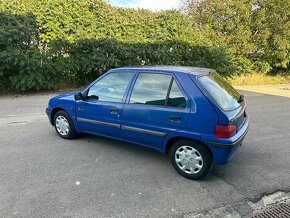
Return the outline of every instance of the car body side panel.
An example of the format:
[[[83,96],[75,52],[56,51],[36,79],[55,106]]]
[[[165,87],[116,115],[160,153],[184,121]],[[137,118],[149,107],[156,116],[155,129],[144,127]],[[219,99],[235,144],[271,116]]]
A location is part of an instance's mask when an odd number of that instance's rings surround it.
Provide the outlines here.
[[[204,135],[209,135],[213,136],[214,134],[215,127],[218,123],[219,122],[219,118],[218,114],[214,108],[206,98],[205,98],[203,93],[198,89],[193,81],[188,76],[187,78],[183,80],[183,84],[186,89],[187,92],[194,104],[191,108],[190,116],[186,128],[189,131],[195,132]]]
[[[185,98],[186,98],[187,104],[186,108],[183,109],[179,108],[164,107],[151,105],[135,104],[129,104],[130,95],[134,85],[134,81],[127,95],[126,103],[123,108],[121,116],[121,127],[123,134],[123,139],[127,139],[133,142],[145,144],[149,147],[153,147],[156,149],[161,150],[161,146],[165,136],[170,133],[176,131],[180,130],[185,128],[187,123],[190,110],[191,103],[187,97],[185,93],[183,93]],[[173,76],[175,80],[182,92],[184,92],[179,83],[179,78],[175,77],[174,73],[166,73]],[[177,116],[181,118],[181,119],[177,121],[173,121],[169,118],[172,116]],[[161,73],[159,72],[152,72],[155,73]],[[135,79],[136,81],[137,75]]]
[[[116,137],[120,137],[120,112],[122,111],[123,105],[122,103],[115,103],[95,101],[76,101],[76,117],[79,127],[81,131],[86,131],[99,133],[105,135]],[[110,112],[111,108],[117,111],[115,112]]]
[[[165,153],[166,149],[166,145],[171,138],[180,137],[190,138],[191,139],[201,141],[201,135],[208,134],[206,135],[213,136],[214,134],[214,129],[218,121],[218,115],[209,102],[195,85],[192,81],[187,74],[181,74],[179,78],[187,95],[191,102],[191,105],[189,117],[185,130],[177,131],[166,136],[162,144],[162,152]]]
[[[147,145],[151,147],[155,147],[161,149],[162,142],[165,136],[171,132],[174,132],[180,129],[184,129],[188,118],[189,110],[173,110],[169,108],[156,107],[152,106],[136,105],[125,104],[123,109],[121,126],[123,133],[123,137],[128,139],[134,142],[139,142]],[[169,117],[175,115],[181,117],[181,120],[177,122],[171,122]]]

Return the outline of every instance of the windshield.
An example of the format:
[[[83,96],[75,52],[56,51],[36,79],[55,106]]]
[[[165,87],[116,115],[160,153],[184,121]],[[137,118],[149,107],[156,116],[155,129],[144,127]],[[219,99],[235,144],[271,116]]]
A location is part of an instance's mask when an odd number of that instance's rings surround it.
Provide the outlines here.
[[[219,106],[224,110],[226,111],[233,110],[239,107],[240,106],[239,102],[240,94],[224,79],[216,73],[211,73],[211,74],[204,76],[199,77],[198,79],[199,81],[207,91],[214,99]]]

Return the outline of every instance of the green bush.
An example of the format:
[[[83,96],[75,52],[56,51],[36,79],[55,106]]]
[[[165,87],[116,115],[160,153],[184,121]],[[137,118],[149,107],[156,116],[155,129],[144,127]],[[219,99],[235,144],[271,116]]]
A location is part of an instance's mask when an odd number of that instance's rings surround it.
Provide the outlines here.
[[[193,29],[190,20],[179,11],[165,11],[154,13],[147,10],[121,9],[113,7],[104,1],[98,0],[93,1],[81,0],[64,1],[60,0],[49,1],[31,0],[16,1],[0,0],[0,49],[0,89],[5,90],[15,90],[19,91],[56,89],[66,85],[75,85],[79,86],[88,83],[111,68],[136,65],[183,65],[213,68],[224,74],[237,74],[239,69],[239,60],[226,49],[212,46],[210,42],[204,38],[202,33]]]
[[[95,78],[97,76],[112,68],[125,66],[144,65],[182,65],[213,68],[226,75],[235,72],[237,66],[232,56],[224,49],[211,47],[191,45],[190,44],[178,41],[167,41],[160,43],[137,43],[135,44],[121,43],[115,40],[85,40],[83,41],[79,41],[72,46],[70,52],[68,50],[69,62],[72,63],[75,79],[81,84],[88,82]]]
[[[5,13],[0,13],[0,49],[0,88],[3,90],[9,90],[9,89],[21,91],[31,90],[50,89],[58,88],[60,86],[62,75],[57,73],[59,67],[54,64],[52,57],[49,57],[47,52],[40,48],[38,33],[34,16],[31,14],[25,15],[13,15]]]

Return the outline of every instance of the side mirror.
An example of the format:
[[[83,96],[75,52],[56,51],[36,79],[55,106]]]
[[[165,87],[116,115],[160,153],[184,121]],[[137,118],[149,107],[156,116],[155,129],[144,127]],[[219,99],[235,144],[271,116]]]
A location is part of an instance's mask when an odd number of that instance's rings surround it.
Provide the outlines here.
[[[78,92],[80,93],[76,93],[74,96],[74,99],[77,100],[83,100],[83,96],[82,93]]]
[[[91,95],[90,97],[89,95],[89,99],[98,101],[99,99],[99,97],[95,95]]]

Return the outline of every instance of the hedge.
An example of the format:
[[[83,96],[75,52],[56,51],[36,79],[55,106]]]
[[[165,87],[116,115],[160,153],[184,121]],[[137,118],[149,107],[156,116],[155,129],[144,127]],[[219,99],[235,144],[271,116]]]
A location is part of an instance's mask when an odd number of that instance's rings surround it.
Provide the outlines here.
[[[113,7],[104,1],[73,0],[68,2],[59,0],[30,0],[16,1],[0,0],[0,87],[1,91],[13,90],[22,91],[55,89],[68,85],[83,85],[93,80],[98,76],[112,68],[124,66],[141,65],[184,65],[214,68],[223,74],[235,74],[239,72],[242,66],[239,60],[224,48],[212,46],[210,42],[204,38],[201,32],[193,29],[190,20],[179,11],[166,11],[155,13],[145,10],[122,9]]]

